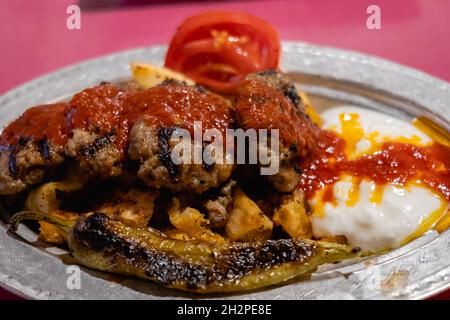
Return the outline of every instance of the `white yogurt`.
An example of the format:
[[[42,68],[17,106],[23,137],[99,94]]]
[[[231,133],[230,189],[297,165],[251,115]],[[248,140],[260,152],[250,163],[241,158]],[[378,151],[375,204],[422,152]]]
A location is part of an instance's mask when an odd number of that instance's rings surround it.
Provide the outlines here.
[[[399,246],[420,228],[426,218],[442,215],[447,209],[446,201],[425,186],[413,184],[404,187],[392,185],[385,185],[382,190],[376,190],[375,182],[368,180],[363,180],[360,184],[357,199],[352,202],[347,201],[351,196],[351,190],[354,182],[350,176],[343,176],[334,186],[335,201],[331,203],[321,203],[321,195],[323,190],[319,190],[310,201],[313,210],[312,219],[313,233],[317,237],[344,235],[351,245],[360,247],[363,251],[372,252]],[[341,106],[324,111],[321,115],[323,122],[322,128],[332,130],[348,141],[353,140],[355,148],[349,156],[358,157],[376,150],[377,145],[385,141],[406,141],[418,145],[426,145],[432,143],[431,138],[408,122],[374,111],[352,106]],[[342,127],[343,119],[351,113],[357,121],[355,131],[351,128],[344,133]],[[374,201],[374,192],[378,192],[378,201]]]
[[[371,198],[377,186],[373,181],[363,180],[359,188],[359,199],[352,207],[346,204],[352,184],[351,177],[343,177],[334,187],[335,203],[320,204],[320,192],[310,201],[313,209],[321,206],[320,212],[313,211],[312,220],[313,232],[316,237],[339,235],[344,235],[350,244],[359,247],[364,251],[373,252],[384,249],[397,247],[420,227],[423,221],[431,214],[441,209],[443,200],[427,188],[416,185],[405,187],[386,185],[383,189],[380,203],[371,202]]]

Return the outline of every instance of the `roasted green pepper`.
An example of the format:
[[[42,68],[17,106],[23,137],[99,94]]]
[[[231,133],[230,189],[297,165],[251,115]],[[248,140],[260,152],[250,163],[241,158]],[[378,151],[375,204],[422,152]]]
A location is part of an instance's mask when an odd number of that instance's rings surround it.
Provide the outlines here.
[[[293,278],[313,272],[321,264],[335,262],[355,256],[359,250],[352,247],[330,243],[307,240],[282,239],[243,243],[211,243],[199,241],[184,241],[171,239],[150,228],[131,228],[101,213],[90,213],[82,215],[76,221],[64,220],[60,215],[44,214],[27,211],[16,214],[11,221],[13,231],[22,220],[29,219],[49,222],[67,232],[70,251],[80,264],[94,269],[135,276],[157,282],[168,287],[197,293],[227,292],[251,290],[282,283]]]

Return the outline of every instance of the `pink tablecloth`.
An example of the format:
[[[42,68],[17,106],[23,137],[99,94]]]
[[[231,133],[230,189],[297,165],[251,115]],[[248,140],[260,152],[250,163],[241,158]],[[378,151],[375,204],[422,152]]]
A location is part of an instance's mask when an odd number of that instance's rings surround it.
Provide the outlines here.
[[[178,2],[174,4],[145,6],[115,9],[90,11],[81,9],[81,30],[70,30],[66,28],[67,6],[78,2],[73,0],[1,0],[0,5],[0,73],[0,94],[35,77],[73,63],[104,54],[133,47],[167,43],[179,23],[187,16],[204,10],[221,9],[252,13],[272,23],[279,31],[282,39],[300,40],[355,50],[379,56],[420,69],[450,82],[450,42],[448,38],[450,5],[449,0],[412,0],[406,1],[374,0],[353,0],[291,1],[285,0],[201,2]],[[369,30],[366,25],[367,14],[366,9],[371,4],[377,4],[381,9],[382,30]],[[6,298],[7,294],[0,289],[0,298]]]

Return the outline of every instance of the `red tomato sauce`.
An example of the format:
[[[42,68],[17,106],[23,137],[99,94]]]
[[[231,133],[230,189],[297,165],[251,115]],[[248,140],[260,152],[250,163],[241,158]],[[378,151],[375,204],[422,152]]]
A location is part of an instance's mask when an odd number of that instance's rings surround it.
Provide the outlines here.
[[[223,132],[232,125],[233,121],[232,111],[227,101],[223,98],[217,95],[207,92],[202,92],[197,88],[193,87],[176,85],[172,86],[159,86],[135,93],[130,97],[125,115],[131,127],[137,120],[143,118],[146,123],[150,125],[167,126],[175,126],[186,129],[193,133],[195,121],[201,121],[202,125],[202,130],[215,128]]]
[[[0,140],[0,145],[4,146],[15,145],[22,139],[30,139],[35,142],[43,139],[47,139],[51,142],[58,145],[64,145],[68,139],[68,132],[65,120],[65,115],[70,106],[66,102],[46,105],[33,107],[25,111],[22,116],[5,128],[2,132]]]
[[[246,80],[241,83],[238,90],[239,101],[235,107],[239,121],[245,128],[264,129],[279,129],[280,138],[285,146],[294,147],[304,155],[308,153],[310,147],[315,145],[316,129],[309,120],[294,107],[281,92],[275,88],[270,86],[262,81],[256,80]]]
[[[233,117],[232,110],[227,100],[217,95],[203,91],[199,88],[179,85],[170,85],[155,87],[142,91],[124,91],[113,85],[106,84],[86,89],[75,95],[69,103],[65,103],[33,107],[24,112],[19,118],[4,129],[0,138],[0,145],[4,147],[15,145],[22,139],[30,139],[35,142],[44,138],[58,145],[65,145],[74,129],[80,129],[100,136],[110,134],[115,136],[115,145],[125,155],[128,142],[130,129],[137,120],[142,119],[150,125],[161,126],[175,126],[189,130],[193,133],[194,121],[202,121],[202,129],[215,128],[223,132],[233,124]]]
[[[104,84],[86,89],[75,95],[70,102],[71,107],[66,116],[67,124],[71,133],[73,129],[82,129],[86,131],[95,133],[101,136],[107,134],[115,134],[115,144],[124,155],[128,139],[128,132],[129,130],[127,121],[123,117],[127,104],[128,93],[111,84]]]
[[[300,188],[305,191],[307,197],[311,198],[317,190],[333,185],[337,182],[342,174],[348,174],[362,179],[367,178],[380,185],[388,184],[404,185],[411,181],[419,180],[441,195],[450,202],[450,148],[438,143],[425,147],[421,147],[403,143],[389,142],[382,144],[381,149],[373,154],[363,156],[357,159],[349,160],[344,152],[345,146],[345,141],[332,132],[325,130],[320,130],[318,140],[317,147],[308,159],[301,164],[302,174]],[[334,198],[332,194],[333,188],[327,187],[323,196],[324,201],[332,202]]]

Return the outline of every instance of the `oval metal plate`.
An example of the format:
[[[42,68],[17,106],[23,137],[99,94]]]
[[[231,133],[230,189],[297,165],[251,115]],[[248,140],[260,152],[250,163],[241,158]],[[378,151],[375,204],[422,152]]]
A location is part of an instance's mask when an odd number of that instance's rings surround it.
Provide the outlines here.
[[[350,103],[375,109],[407,119],[419,115],[424,115],[446,128],[450,129],[450,84],[415,70],[377,58],[352,52],[302,43],[284,42],[283,46],[282,67],[321,107],[338,103]],[[450,288],[450,229],[442,234],[430,232],[403,247],[378,256],[358,261],[348,261],[342,264],[322,266],[310,279],[254,292],[225,295],[206,296],[209,298],[236,299],[422,299]],[[0,224],[0,285],[25,298],[44,299],[187,299],[195,296],[185,293],[167,289],[158,285],[131,278],[116,276],[81,268],[81,289],[70,290],[67,286],[68,274],[67,267],[75,262],[61,249],[45,247],[41,244],[32,245],[8,233],[6,227],[7,213],[2,209],[3,220]],[[129,61],[147,61],[161,65],[165,52],[165,47],[157,46],[126,51],[81,63],[41,77],[8,92],[0,98],[0,127],[16,118],[29,106],[66,99],[75,92],[103,81],[119,81],[130,77]],[[18,232],[29,241],[34,242],[37,235],[22,225]]]

